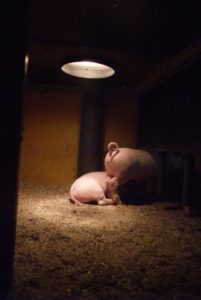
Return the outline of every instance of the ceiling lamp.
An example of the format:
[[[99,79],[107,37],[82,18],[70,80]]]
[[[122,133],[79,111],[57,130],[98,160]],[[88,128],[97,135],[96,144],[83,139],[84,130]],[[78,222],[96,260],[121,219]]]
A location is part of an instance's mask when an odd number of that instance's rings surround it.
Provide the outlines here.
[[[65,64],[61,67],[62,71],[70,75],[77,77],[91,79],[97,79],[106,78],[114,75],[115,73],[114,69],[106,65],[90,61],[76,61],[74,62],[70,62]]]

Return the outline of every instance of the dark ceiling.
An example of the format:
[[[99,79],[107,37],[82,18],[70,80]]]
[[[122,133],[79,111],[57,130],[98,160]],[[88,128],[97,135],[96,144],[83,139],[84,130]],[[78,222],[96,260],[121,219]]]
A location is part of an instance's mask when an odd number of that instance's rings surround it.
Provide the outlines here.
[[[55,1],[45,0],[33,0],[29,52],[30,61],[28,72],[28,83],[52,86],[78,87],[82,84],[83,80],[64,74],[61,70],[62,64],[75,58],[93,59],[108,63],[114,67],[116,71],[115,76],[99,81],[101,85],[107,89],[129,91],[139,91],[144,81],[151,76],[156,68],[164,67],[170,61],[176,61],[181,52],[197,41],[201,35],[201,0],[195,0],[182,1],[140,0],[59,0]],[[200,56],[200,42],[198,47],[193,55],[194,59]]]

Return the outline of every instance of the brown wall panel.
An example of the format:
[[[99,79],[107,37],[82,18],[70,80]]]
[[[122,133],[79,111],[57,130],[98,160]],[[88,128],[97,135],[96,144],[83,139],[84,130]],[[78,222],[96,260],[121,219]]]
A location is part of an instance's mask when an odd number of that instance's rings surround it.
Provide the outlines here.
[[[122,96],[113,96],[107,99],[107,107],[105,115],[105,129],[104,148],[107,152],[107,144],[112,141],[116,142],[122,147],[136,147],[137,142],[138,120],[138,98],[133,96],[126,96],[128,97]]]
[[[78,148],[79,125],[81,105],[81,95],[79,94],[56,91],[41,92],[38,90],[29,90],[25,92],[23,120],[24,131],[23,132],[23,139],[21,147],[21,161],[20,176],[21,180],[34,183],[49,184],[49,183],[58,184],[64,184],[72,181],[76,175],[76,163]]]

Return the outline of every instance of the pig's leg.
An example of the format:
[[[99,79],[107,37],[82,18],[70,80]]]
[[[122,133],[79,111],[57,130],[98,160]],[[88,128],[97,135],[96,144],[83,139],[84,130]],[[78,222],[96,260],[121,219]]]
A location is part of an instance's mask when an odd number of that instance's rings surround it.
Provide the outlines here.
[[[121,204],[121,200],[119,195],[118,193],[119,181],[117,177],[107,177],[106,181],[107,191],[108,194],[110,198],[111,196],[114,205],[119,204]]]
[[[98,205],[102,206],[113,205],[114,205],[114,204],[113,200],[108,198],[103,198],[105,199],[98,200]]]
[[[109,175],[106,179],[106,192],[108,197],[111,198],[112,198],[111,183],[110,182],[112,178],[113,177],[109,177]]]

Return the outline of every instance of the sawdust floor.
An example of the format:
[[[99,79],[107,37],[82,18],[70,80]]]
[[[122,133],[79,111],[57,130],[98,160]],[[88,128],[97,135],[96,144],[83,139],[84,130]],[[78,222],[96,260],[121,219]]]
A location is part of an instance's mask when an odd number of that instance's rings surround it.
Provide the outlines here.
[[[15,263],[13,288],[8,299],[47,299],[51,300],[78,299],[179,299],[201,299],[201,217],[185,217],[181,209],[177,209],[177,203],[164,202],[138,205],[126,205],[102,207],[93,205],[87,206],[75,206],[68,201],[68,191],[66,187],[37,186],[21,184],[19,194]]]

